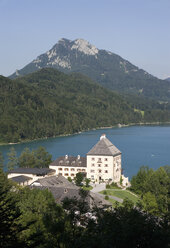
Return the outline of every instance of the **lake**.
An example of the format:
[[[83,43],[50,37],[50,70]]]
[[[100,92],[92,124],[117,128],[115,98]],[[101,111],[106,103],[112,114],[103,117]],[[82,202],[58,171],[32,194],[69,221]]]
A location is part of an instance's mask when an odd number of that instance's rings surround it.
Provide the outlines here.
[[[107,138],[122,152],[122,166],[124,170],[124,174],[130,178],[137,173],[141,165],[147,165],[152,168],[156,169],[162,166],[166,165],[170,165],[170,126],[131,126],[122,128],[114,127],[116,128],[95,130],[85,132],[78,134],[62,137],[51,138],[47,139],[12,145],[8,145],[0,146],[0,151],[2,152],[5,159],[5,164],[7,161],[7,154],[12,146],[17,151],[17,155],[21,155],[20,154],[26,146],[31,149],[35,149],[40,146],[44,146],[49,153],[52,154],[52,158],[55,159],[60,156],[68,154],[77,156],[78,155],[85,156],[88,151],[97,143],[101,135],[101,134],[105,133]]]

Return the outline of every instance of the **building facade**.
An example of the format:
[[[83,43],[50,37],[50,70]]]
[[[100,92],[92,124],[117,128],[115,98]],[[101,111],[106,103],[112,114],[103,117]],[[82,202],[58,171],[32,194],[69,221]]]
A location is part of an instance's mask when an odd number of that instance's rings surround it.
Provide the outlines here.
[[[109,181],[116,182],[114,183],[120,182],[121,174],[121,153],[106,137],[106,135],[102,135],[100,138],[99,142],[87,153],[87,178],[91,179],[93,181],[97,182],[101,181],[105,181],[105,182]]]
[[[66,178],[70,177],[73,180],[77,173],[81,172],[86,174],[87,171],[86,158],[78,156],[77,157],[65,155],[65,156],[60,157],[58,158],[50,164],[49,168],[52,169],[56,171],[56,175],[60,175],[66,177]]]
[[[120,182],[121,174],[121,153],[106,137],[106,135],[102,135],[99,141],[87,154],[86,158],[78,156],[76,157],[66,155],[58,158],[51,164],[50,164],[49,168],[55,170],[57,175],[61,175],[67,178],[69,177],[74,178],[79,171],[85,173],[87,178],[94,182],[104,181],[107,182],[107,181]]]

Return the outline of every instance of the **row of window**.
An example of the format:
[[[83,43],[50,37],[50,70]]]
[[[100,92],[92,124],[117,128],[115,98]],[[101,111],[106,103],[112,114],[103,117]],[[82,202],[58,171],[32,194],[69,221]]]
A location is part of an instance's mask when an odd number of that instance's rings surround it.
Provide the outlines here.
[[[59,175],[64,176],[69,176],[69,174],[67,173],[59,173]],[[77,176],[76,175],[72,173],[70,176],[73,177]]]
[[[90,170],[91,173],[95,173],[95,170]],[[108,173],[108,170],[104,170],[104,173]],[[98,172],[101,173],[102,173],[102,170],[99,169]]]
[[[102,162],[102,158],[96,158],[96,159],[98,162]],[[104,158],[104,161],[108,161],[108,158]],[[95,158],[91,158],[92,161],[95,161]]]
[[[77,169],[71,168],[70,171],[84,172],[86,172],[86,170],[84,169]],[[64,171],[69,171],[69,168],[64,168]],[[63,168],[58,168],[59,171],[63,171]]]
[[[91,167],[95,167],[95,164],[93,163],[92,162]],[[105,164],[104,167],[108,167],[108,164]],[[101,167],[101,164],[98,164],[98,167]]]

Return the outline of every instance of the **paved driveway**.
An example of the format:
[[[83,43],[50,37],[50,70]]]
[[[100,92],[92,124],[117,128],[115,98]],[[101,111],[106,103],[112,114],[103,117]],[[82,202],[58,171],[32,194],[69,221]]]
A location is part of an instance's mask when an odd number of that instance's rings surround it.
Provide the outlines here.
[[[97,194],[99,196],[104,198],[106,196],[102,194],[97,193],[99,192],[106,189],[106,184],[104,183],[100,183],[102,184],[97,184],[93,185],[95,184],[92,185],[93,189],[91,190],[92,192]],[[110,196],[109,194],[109,198],[111,198],[121,203],[123,202],[123,199],[119,198],[115,196]]]
[[[102,184],[94,184],[92,185],[93,189],[91,191],[94,193],[101,192],[99,191],[105,190],[106,186],[106,184],[104,183],[100,183]]]

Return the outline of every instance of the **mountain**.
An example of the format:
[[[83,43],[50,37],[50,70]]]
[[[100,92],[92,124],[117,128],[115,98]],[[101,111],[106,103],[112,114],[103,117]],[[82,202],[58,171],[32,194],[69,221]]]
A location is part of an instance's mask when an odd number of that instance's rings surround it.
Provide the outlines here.
[[[106,88],[128,94],[134,94],[152,98],[160,100],[170,100],[170,86],[169,82],[157,78],[149,74],[145,71],[132,64],[126,60],[115,54],[111,52],[104,50],[100,50],[91,44],[87,41],[82,39],[77,39],[73,41],[66,39],[61,39],[49,51],[39,56],[30,63],[20,70],[18,70],[13,74],[9,77],[13,78],[31,73],[36,71],[42,68],[49,67],[55,68],[66,73],[74,72],[78,72],[86,75]]]
[[[166,78],[165,80],[170,82],[170,77]]]

